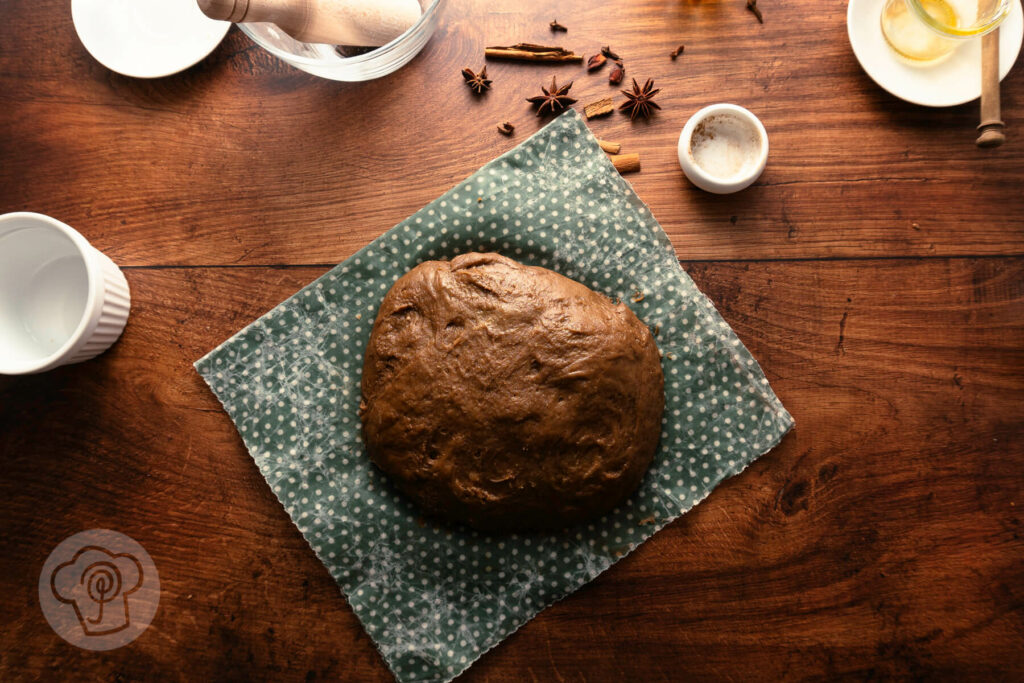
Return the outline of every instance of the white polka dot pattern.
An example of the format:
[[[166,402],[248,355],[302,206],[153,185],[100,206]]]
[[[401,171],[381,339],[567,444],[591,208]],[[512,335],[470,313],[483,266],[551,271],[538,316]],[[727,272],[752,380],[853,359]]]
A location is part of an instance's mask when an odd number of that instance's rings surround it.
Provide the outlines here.
[[[200,359],[196,366],[235,423],[254,461],[304,537],[337,582],[398,681],[448,681],[551,603],[584,585],[777,443],[793,423],[753,358],[680,266],[664,232],[628,184],[615,171],[578,115],[572,110],[488,165]],[[425,522],[370,464],[363,450],[358,413],[363,354],[379,303],[396,278],[424,259],[446,259],[471,250],[496,251],[529,264],[545,266],[626,303],[656,334],[665,373],[666,403],[659,451],[638,493],[601,519],[559,533],[492,535]]]

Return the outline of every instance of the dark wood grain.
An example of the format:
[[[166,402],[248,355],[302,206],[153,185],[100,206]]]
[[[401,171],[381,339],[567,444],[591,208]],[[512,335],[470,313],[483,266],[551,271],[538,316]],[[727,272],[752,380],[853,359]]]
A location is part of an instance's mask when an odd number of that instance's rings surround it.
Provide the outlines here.
[[[589,586],[546,611],[471,669],[464,680],[637,680],[876,677],[1011,678],[1024,672],[1024,542],[1021,538],[1024,389],[1024,258],[684,264],[762,363],[775,389],[796,418],[795,431],[774,450]],[[86,677],[125,677],[243,678],[388,680],[386,669],[333,583],[267,488],[231,424],[190,364],[220,341],[324,271],[320,268],[129,269],[135,307],[123,340],[97,361],[0,382],[0,445],[5,467],[0,484],[6,548],[0,559],[0,620],[7,625],[0,670],[31,677],[53,669]],[[131,646],[99,657],[67,645],[51,633],[36,604],[35,581],[46,554],[66,535],[91,526],[112,526],[139,540],[156,561],[164,591],[155,624]]]
[[[579,106],[618,91],[608,85],[605,71],[588,76],[581,65],[489,64],[495,87],[483,98],[473,98],[458,73],[463,66],[481,67],[484,45],[553,40],[587,54],[610,42],[626,61],[627,77],[655,78],[664,110],[648,123],[631,123],[620,114],[592,122],[594,132],[642,155],[643,171],[629,178],[670,234],[681,258],[719,259],[795,257],[1024,254],[1024,214],[1019,193],[1024,146],[1024,74],[1018,69],[1005,80],[1002,95],[1009,142],[997,151],[975,148],[976,104],[937,111],[902,103],[878,88],[858,67],[845,34],[845,4],[787,0],[764,3],[765,25],[759,25],[740,0],[560,1],[556,11],[570,32],[550,35],[551,6],[542,2],[448,0],[443,26],[411,66],[378,81],[354,84],[328,82],[289,68],[254,46],[236,30],[205,62],[177,76],[144,82],[112,74],[90,58],[78,41],[65,4],[54,1],[7,0],[0,7],[0,22],[7,27],[0,64],[0,208],[41,210],[74,225],[121,264],[327,264],[339,261],[541,126],[524,101],[554,74],[573,80]],[[755,187],[737,196],[714,197],[689,186],[676,162],[676,140],[687,117],[706,104],[723,101],[745,105],[764,119],[772,147],[767,171]],[[494,125],[508,119],[518,126],[514,139],[499,135]],[[674,62],[668,54],[682,41],[688,49]]]
[[[626,59],[627,77],[656,79],[663,108],[650,123],[631,123],[619,114],[591,122],[594,132],[642,155],[643,171],[628,178],[667,230],[686,267],[756,356],[797,424],[781,445],[588,586],[541,614],[466,672],[465,681],[848,679],[1021,680],[1024,676],[1024,555],[1019,508],[1024,504],[1024,125],[1024,79],[1018,66],[1002,84],[1007,145],[988,152],[975,148],[976,104],[934,111],[897,102],[863,75],[846,42],[844,3],[760,0],[766,23],[759,25],[740,0],[448,1],[442,27],[418,59],[392,76],[359,85],[323,81],[286,67],[233,30],[212,56],[182,74],[150,82],[118,77],[94,62],[77,41],[66,2],[9,0],[0,3],[0,212],[35,209],[69,222],[126,269],[134,299],[123,339],[100,359],[37,376],[0,379],[0,624],[0,678],[108,680],[390,680],[384,664],[332,581],[265,484],[228,419],[190,364],[240,328],[542,125],[523,100],[556,72],[583,105],[613,92],[603,72],[587,76],[581,67],[489,63],[495,89],[477,100],[465,89],[458,70],[482,65],[485,44],[552,41],[586,55],[609,43]],[[94,526],[114,528],[142,542],[161,571],[161,606],[153,625],[129,647],[103,654],[77,650],[52,633],[39,610],[35,587],[44,559],[61,538]],[[691,188],[677,167],[674,143],[687,116],[719,100],[743,104],[763,118],[773,149],[763,179],[742,194],[718,198]],[[506,119],[518,126],[511,140],[493,128]],[[570,30],[552,37],[547,24],[556,17]]]

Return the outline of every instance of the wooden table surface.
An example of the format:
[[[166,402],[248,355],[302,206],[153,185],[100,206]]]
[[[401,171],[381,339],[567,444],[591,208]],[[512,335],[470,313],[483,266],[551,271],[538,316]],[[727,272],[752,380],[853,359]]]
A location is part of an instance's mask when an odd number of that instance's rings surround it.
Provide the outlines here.
[[[524,101],[554,74],[574,84],[581,105],[612,92],[604,76],[573,66],[491,63],[494,90],[478,100],[467,92],[458,70],[483,66],[484,45],[552,41],[588,55],[608,43],[626,58],[627,76],[656,79],[663,109],[647,124],[618,115],[591,122],[594,132],[642,155],[643,171],[628,178],[665,228],[684,266],[760,362],[797,425],[783,443],[595,581],[538,616],[466,672],[464,681],[608,681],[913,678],[1022,680],[1024,667],[1024,70],[1019,63],[1002,88],[1008,144],[987,152],[974,147],[977,104],[934,110],[902,104],[863,74],[847,44],[844,2],[761,0],[764,26],[738,0],[448,1],[442,26],[420,56],[397,74],[363,84],[334,83],[296,71],[254,46],[234,28],[208,59],[179,75],[147,82],[113,74],[92,59],[77,39],[66,0],[4,0],[0,7],[0,211],[34,210],[63,219],[124,268],[134,301],[123,339],[99,359],[40,375],[0,379],[0,625],[0,678],[303,680],[389,681],[390,674],[336,587],[265,484],[232,425],[191,364],[226,338],[540,126]],[[96,526],[125,532],[146,547],[160,571],[162,597],[155,623],[131,645],[104,654],[78,650],[53,634],[40,612],[35,589],[44,559],[62,538]],[[715,197],[690,187],[676,164],[675,141],[686,118],[703,105],[723,101],[741,103],[763,118],[773,145],[767,169],[757,185],[735,196]],[[511,141],[494,130],[503,119],[518,125]],[[556,16],[570,31],[552,38],[546,24]],[[681,42],[687,51],[675,62],[668,53]]]

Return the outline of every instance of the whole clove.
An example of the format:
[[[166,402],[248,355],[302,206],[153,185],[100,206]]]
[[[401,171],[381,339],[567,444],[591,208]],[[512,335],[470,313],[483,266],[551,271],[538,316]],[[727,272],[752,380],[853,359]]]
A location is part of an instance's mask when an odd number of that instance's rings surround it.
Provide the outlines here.
[[[557,20],[553,20],[549,25],[553,33],[554,32],[566,32],[569,30],[565,26],[561,25]]]
[[[622,61],[616,61],[615,65],[609,75],[609,83],[615,85],[620,83],[624,76],[624,67]]]
[[[676,60],[679,56],[683,54],[685,47],[684,45],[680,45],[670,54],[672,61]]]
[[[506,121],[498,125],[497,128],[500,133],[507,136],[511,136],[514,132],[515,126],[509,122]]]
[[[621,61],[621,57],[611,50],[610,46],[605,46],[601,48],[601,53],[606,57],[615,61]]]
[[[607,60],[605,56],[601,53],[597,53],[589,58],[587,63],[587,67],[588,71],[592,71],[598,69],[604,65]]]
[[[761,24],[765,23],[764,22],[763,17],[761,10],[757,6],[757,0],[747,0],[746,6],[756,17]]]

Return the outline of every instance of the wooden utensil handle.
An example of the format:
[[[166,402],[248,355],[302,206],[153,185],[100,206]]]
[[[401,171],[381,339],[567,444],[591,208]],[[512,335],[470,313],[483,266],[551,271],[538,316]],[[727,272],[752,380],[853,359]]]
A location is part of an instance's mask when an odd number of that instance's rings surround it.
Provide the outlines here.
[[[978,128],[980,133],[975,143],[980,147],[997,147],[1005,142],[1004,125],[1000,118],[999,42],[999,27],[982,37],[982,83],[981,106],[981,122]]]

